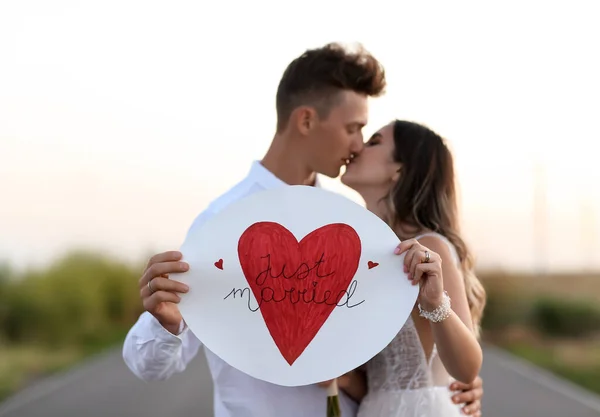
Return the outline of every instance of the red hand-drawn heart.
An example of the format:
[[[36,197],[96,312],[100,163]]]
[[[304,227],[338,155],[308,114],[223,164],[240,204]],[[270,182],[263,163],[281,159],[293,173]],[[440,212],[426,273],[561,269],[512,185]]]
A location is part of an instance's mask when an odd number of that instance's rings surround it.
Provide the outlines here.
[[[361,241],[355,230],[348,225],[339,223],[326,225],[311,232],[299,242],[289,230],[277,223],[271,222],[260,222],[252,225],[243,233],[238,242],[238,255],[243,272],[258,303],[265,323],[274,341],[284,358],[291,366],[313,339],[336,306],[344,296],[358,268],[361,252]]]
[[[215,267],[221,270],[223,270],[223,259],[219,259],[218,261],[214,263]]]
[[[380,264],[375,262],[369,261],[368,261],[368,269],[371,269],[378,266]]]

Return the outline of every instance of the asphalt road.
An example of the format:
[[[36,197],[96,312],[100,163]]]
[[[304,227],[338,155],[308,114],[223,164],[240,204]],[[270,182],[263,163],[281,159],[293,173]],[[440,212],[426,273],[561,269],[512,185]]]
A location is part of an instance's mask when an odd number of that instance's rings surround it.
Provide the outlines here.
[[[123,362],[119,350],[112,350],[75,369],[39,382],[0,404],[0,417],[108,417],[154,417],[212,417],[212,388],[210,375],[202,353],[197,358],[185,372],[174,377],[167,381],[143,382],[131,374]],[[484,417],[585,417],[600,416],[600,398],[565,382],[493,348],[486,347],[482,374],[485,390],[483,413]]]

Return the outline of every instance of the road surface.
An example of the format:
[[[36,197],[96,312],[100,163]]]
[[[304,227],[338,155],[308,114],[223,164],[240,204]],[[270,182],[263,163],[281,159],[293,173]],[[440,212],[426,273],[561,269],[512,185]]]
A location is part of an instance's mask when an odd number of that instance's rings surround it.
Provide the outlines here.
[[[166,381],[148,383],[137,380],[126,367],[117,348],[75,369],[39,382],[0,404],[0,417],[104,417],[108,416],[129,417],[212,417],[212,389],[210,376],[203,355],[199,354],[186,371]],[[485,390],[483,409],[483,417],[600,417],[600,402],[599,398],[493,348],[486,346],[482,374]]]

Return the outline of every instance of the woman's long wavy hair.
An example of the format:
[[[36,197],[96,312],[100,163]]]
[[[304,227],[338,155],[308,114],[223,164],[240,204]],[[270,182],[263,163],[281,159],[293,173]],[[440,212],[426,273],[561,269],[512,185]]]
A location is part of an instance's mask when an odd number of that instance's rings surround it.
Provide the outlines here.
[[[393,130],[395,149],[393,157],[401,165],[400,178],[387,197],[387,203],[390,213],[395,213],[395,217],[387,221],[393,229],[402,233],[403,228],[436,232],[447,238],[455,246],[459,259],[475,333],[479,337],[481,320],[486,301],[485,289],[474,273],[474,260],[465,242],[460,235],[454,170],[452,154],[441,137],[427,127],[412,122],[395,120]],[[404,239],[414,236],[399,236]]]

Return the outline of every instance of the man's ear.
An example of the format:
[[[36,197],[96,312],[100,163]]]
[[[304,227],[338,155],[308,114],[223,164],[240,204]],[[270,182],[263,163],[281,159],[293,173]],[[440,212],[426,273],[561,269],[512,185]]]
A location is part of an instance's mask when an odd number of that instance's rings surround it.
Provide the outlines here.
[[[294,110],[292,118],[293,118],[298,132],[305,136],[309,134],[316,125],[318,119],[317,114],[314,108],[306,106],[302,106]]]

